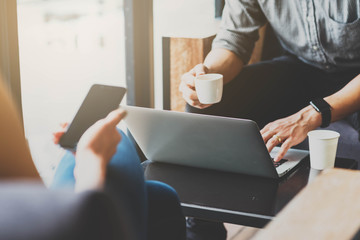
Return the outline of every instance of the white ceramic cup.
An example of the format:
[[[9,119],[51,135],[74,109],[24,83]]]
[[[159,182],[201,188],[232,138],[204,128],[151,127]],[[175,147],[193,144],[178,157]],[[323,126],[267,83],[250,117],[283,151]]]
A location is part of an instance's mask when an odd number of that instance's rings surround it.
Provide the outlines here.
[[[328,168],[333,168],[334,166],[336,155],[338,140],[341,135],[337,132],[329,130],[313,130],[308,133],[309,140],[310,160],[310,164],[312,169],[322,170]]]
[[[223,75],[219,74],[212,73],[210,74],[206,74],[197,76],[195,79],[195,87],[198,98],[201,104],[212,104],[220,102],[222,97],[223,87]]]

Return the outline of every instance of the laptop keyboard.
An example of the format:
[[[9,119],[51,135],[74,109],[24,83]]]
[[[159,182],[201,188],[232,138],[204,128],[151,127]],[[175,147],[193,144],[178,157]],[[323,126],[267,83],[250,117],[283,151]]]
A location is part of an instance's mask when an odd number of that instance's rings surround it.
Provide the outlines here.
[[[279,166],[288,161],[289,160],[283,159],[282,159],[278,162],[274,162],[274,160],[273,163],[275,168],[279,167]],[[273,160],[275,159],[272,158],[272,160]]]

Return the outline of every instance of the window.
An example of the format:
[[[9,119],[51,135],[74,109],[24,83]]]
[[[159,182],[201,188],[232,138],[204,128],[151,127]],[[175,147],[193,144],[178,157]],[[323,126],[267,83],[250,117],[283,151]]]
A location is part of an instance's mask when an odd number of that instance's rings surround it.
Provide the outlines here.
[[[55,167],[63,152],[51,143],[51,134],[61,121],[70,121],[93,83],[125,86],[125,49],[123,3],[121,0],[50,0],[46,1],[34,0],[18,0],[18,21],[21,81],[23,112],[25,130],[35,162],[45,180],[51,177],[47,175],[50,171],[41,171],[42,168]]]

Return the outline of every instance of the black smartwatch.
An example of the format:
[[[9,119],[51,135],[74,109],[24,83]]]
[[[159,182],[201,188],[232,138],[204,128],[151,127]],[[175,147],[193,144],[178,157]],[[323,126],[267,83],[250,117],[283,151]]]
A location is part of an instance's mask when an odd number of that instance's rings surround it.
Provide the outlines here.
[[[321,127],[324,128],[330,125],[331,119],[331,106],[323,99],[316,99],[311,101],[310,100],[310,104],[317,112],[321,113],[322,118],[322,122]]]

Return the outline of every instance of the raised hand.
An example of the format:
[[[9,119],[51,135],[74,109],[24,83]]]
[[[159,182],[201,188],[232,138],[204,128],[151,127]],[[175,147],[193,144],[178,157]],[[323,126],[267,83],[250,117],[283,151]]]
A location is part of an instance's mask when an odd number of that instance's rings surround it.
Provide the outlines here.
[[[195,87],[195,77],[201,75],[208,73],[209,71],[205,65],[203,64],[198,64],[192,69],[188,72],[183,75],[181,79],[181,82],[179,87],[179,91],[182,92],[182,95],[185,101],[190,105],[196,108],[203,109],[208,107],[212,105],[210,104],[201,104],[198,98]]]

